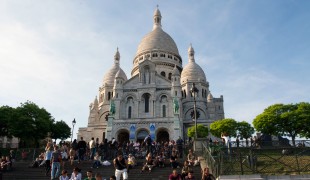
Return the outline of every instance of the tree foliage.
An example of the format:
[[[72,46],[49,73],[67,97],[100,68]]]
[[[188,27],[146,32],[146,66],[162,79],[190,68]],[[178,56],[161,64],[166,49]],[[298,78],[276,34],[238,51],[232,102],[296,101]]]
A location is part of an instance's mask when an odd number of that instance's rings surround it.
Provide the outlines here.
[[[221,137],[222,132],[223,133],[228,135],[232,137],[236,137],[237,135],[237,123],[234,119],[228,118],[226,119],[218,120],[213,122],[210,126],[210,131],[212,134],[213,135],[217,137]]]
[[[23,141],[27,142],[32,141],[37,145],[38,145],[39,140],[41,140],[47,137],[48,133],[50,130],[50,126],[53,121],[54,121],[52,117],[49,112],[48,112],[43,108],[38,107],[36,104],[29,101],[28,101],[24,103],[21,103],[21,105],[15,109],[15,114],[14,119],[9,122],[10,130],[11,134],[19,138]]]
[[[61,121],[54,122],[51,127],[51,138],[55,140],[55,142],[58,138],[59,139],[63,140],[69,138],[71,134],[71,129],[65,122],[61,120]]]
[[[310,124],[309,111],[310,113],[310,104],[302,102],[297,104],[275,104],[265,109],[263,113],[260,114],[254,119],[253,124],[256,130],[266,134],[275,135],[283,135],[288,136],[292,138],[293,145],[295,145],[295,140],[296,136],[300,136],[309,137],[309,131],[308,124]]]
[[[6,136],[11,137],[11,136],[9,129],[9,123],[12,119],[13,120],[14,115],[15,111],[14,108],[7,106],[1,106],[0,109],[0,137],[2,136]]]
[[[42,140],[48,136],[48,133],[51,133],[53,139],[64,139],[70,137],[70,133],[71,129],[64,121],[56,122],[49,112],[43,108],[41,108],[33,102],[28,101],[24,103],[21,103],[19,107],[14,108],[7,106],[0,106],[0,136],[6,136],[10,137],[13,136],[19,138],[22,146],[31,146],[33,145],[38,146],[40,140]]]
[[[300,135],[301,137],[310,138],[310,124],[309,126],[310,122],[310,104],[308,103],[302,102],[298,104],[297,114],[301,114],[299,116],[300,121],[305,123],[301,131]]]
[[[201,124],[198,124],[197,127],[197,137],[200,138],[204,138],[208,136],[208,131],[209,133],[208,127],[205,126]],[[193,126],[189,128],[188,129],[187,133],[188,137],[195,137],[195,126]]]
[[[236,128],[237,132],[237,136],[241,137],[239,138],[241,139],[245,139],[250,138],[255,131],[253,127],[248,122],[244,121],[240,122],[237,122],[237,126]]]

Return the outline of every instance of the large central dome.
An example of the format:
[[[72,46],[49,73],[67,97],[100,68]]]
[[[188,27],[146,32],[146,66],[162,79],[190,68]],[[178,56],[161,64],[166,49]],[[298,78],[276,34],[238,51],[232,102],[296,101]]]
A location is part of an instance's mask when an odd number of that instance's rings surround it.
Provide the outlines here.
[[[138,47],[137,54],[137,55],[144,52],[148,51],[157,50],[165,51],[176,55],[179,55],[178,49],[175,42],[174,41],[170,36],[159,27],[156,27],[156,28],[145,36],[143,38]]]
[[[161,19],[162,17],[160,12],[158,8],[157,8],[154,13],[154,17],[153,15],[154,21],[153,29],[151,32],[144,36],[139,45],[138,48],[136,55],[149,51],[159,50],[160,51],[164,51],[179,56],[179,52],[175,42],[173,42],[175,41],[171,38],[172,37],[162,30],[161,25]]]

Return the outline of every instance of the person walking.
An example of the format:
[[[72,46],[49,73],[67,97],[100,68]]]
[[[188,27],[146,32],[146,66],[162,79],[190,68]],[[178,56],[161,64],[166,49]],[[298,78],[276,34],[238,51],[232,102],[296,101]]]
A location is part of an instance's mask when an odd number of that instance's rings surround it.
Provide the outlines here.
[[[59,177],[60,171],[60,167],[61,155],[59,151],[58,150],[58,146],[54,146],[54,151],[53,151],[51,160],[52,164],[51,175],[51,179],[55,179],[55,178]]]
[[[120,180],[121,175],[123,175],[123,180],[127,180],[128,178],[127,167],[126,165],[127,163],[123,157],[122,153],[119,153],[115,159],[114,158],[113,163],[115,168],[115,172],[116,180]]]

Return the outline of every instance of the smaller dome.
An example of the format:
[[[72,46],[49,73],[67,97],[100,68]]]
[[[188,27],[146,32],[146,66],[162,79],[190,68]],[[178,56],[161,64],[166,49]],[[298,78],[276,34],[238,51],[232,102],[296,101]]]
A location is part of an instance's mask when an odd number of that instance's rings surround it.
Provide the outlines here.
[[[207,97],[207,99],[209,102],[213,100],[213,96],[212,95],[210,91]]]
[[[174,66],[174,68],[172,72],[172,75],[175,76],[180,76],[180,73],[176,66]]]
[[[117,73],[116,72],[115,78],[121,78],[126,81],[127,79],[127,77],[123,70],[120,68]]]
[[[119,71],[119,76],[123,78],[126,82],[127,78],[127,77],[125,73],[120,67],[119,63],[120,59],[120,54],[118,50],[118,47],[114,57],[114,64],[111,69],[109,69],[107,73],[104,75],[103,82],[103,86],[105,83],[109,85],[113,85],[114,84],[114,80],[116,76],[116,75]]]
[[[194,56],[194,50],[191,44],[188,50],[188,53],[189,63],[184,67],[182,72],[181,75],[181,84],[185,83],[185,82],[189,81],[193,82],[202,81],[206,82],[206,77],[204,72],[201,67],[197,64],[196,64]]]
[[[193,82],[197,82],[199,80],[201,81],[202,79],[205,83],[206,81],[206,77],[204,72],[200,66],[194,62],[189,62],[183,69],[182,73],[181,74],[181,84],[182,84],[188,81],[186,80]]]

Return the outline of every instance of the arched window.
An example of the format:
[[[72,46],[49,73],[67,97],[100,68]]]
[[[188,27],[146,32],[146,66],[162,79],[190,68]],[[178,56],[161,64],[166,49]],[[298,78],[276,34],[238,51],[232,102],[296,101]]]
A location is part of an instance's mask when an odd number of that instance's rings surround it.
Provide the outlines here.
[[[128,108],[128,119],[131,119],[132,109],[132,107],[130,105]]]
[[[144,94],[143,96],[145,104],[145,112],[148,113],[149,111],[149,106],[150,94]]]
[[[186,91],[184,89],[184,96],[186,99]]]
[[[162,108],[162,113],[163,117],[166,117],[166,105],[163,105]]]
[[[163,72],[162,70],[161,75],[164,77],[166,77],[165,74],[164,70]]]

